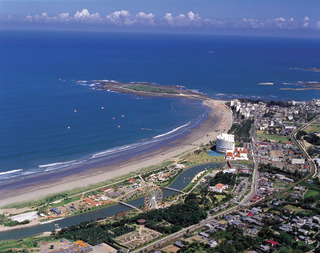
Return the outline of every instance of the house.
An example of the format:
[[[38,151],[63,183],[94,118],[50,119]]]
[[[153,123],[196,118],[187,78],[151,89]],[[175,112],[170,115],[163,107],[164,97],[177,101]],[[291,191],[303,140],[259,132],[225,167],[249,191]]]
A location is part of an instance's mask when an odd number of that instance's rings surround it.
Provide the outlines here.
[[[230,222],[235,220],[235,218],[231,215],[227,215],[223,218],[227,221]]]
[[[214,228],[211,224],[206,224],[205,227],[206,229],[210,230]]]
[[[303,233],[301,234],[307,235],[308,234],[308,230],[302,229],[298,229],[298,232]]]
[[[209,187],[209,189],[215,192],[217,192],[221,193],[229,187],[230,186],[226,185],[220,183],[218,184],[217,185],[213,187]]]
[[[185,246],[182,242],[178,241],[177,241],[173,244],[179,248],[184,248]]]
[[[111,188],[107,187],[102,189],[103,192],[107,192],[111,191]]]
[[[206,238],[209,238],[209,234],[204,232],[200,232],[199,235]]]
[[[278,246],[276,245],[280,244],[272,240],[270,240],[266,242],[270,243],[272,246]]]
[[[213,220],[209,223],[214,227],[215,227],[219,225],[219,222],[217,220]]]
[[[270,250],[270,247],[265,245],[261,245],[259,246],[262,251],[266,252]]]
[[[246,148],[244,148],[236,147],[234,151],[232,152],[227,152],[226,155],[225,159],[230,160],[248,160],[248,153]]]
[[[291,224],[283,224],[278,228],[282,231],[287,232],[292,232],[293,230]]]
[[[60,210],[56,207],[54,207],[50,209],[51,212],[57,215],[61,215],[61,210]]]
[[[304,165],[305,163],[305,159],[301,159],[293,158],[291,162],[293,165]]]
[[[211,246],[209,247],[213,247],[217,246],[217,241],[213,240],[209,240],[211,241],[208,241],[206,245]]]

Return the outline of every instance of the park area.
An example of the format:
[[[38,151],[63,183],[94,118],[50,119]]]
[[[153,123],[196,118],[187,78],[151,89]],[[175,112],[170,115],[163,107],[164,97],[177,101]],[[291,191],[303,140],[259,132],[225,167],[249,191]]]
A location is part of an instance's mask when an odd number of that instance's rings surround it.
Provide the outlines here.
[[[271,141],[275,141],[280,142],[284,144],[289,141],[288,137],[286,136],[279,135],[273,134],[267,134],[262,131],[257,131],[258,137],[258,138],[267,139]]]
[[[162,234],[154,230],[144,227],[143,227],[141,231],[141,235],[139,232],[139,229],[123,235],[116,238],[114,240],[118,243],[125,247],[130,249],[134,249],[146,244],[149,242],[153,241],[157,238],[161,237]]]
[[[314,122],[304,129],[304,130],[307,134],[314,133],[319,133],[320,131],[320,124],[319,120],[318,120]]]

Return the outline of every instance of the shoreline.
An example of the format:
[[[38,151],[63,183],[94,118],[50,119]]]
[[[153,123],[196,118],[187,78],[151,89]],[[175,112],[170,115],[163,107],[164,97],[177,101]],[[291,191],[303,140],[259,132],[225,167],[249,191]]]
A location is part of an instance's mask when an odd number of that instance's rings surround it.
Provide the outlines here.
[[[44,182],[35,182],[28,186],[22,187],[18,189],[1,190],[0,193],[2,197],[0,201],[0,207],[9,204],[35,200],[45,196],[81,187],[84,187],[138,171],[147,167],[157,165],[163,162],[177,157],[196,148],[203,143],[207,143],[211,140],[215,139],[217,135],[230,127],[232,123],[232,114],[227,107],[224,106],[225,101],[215,100],[201,94],[196,99],[202,100],[202,104],[209,108],[208,117],[196,128],[191,130],[191,132],[183,136],[168,143],[163,146],[149,152],[109,165],[91,168],[84,172],[76,173],[57,180],[47,180]]]

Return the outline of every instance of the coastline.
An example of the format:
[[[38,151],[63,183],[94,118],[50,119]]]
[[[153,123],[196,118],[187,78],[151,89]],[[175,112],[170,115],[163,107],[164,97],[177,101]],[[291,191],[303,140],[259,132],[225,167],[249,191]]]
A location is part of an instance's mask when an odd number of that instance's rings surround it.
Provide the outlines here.
[[[197,97],[197,99],[201,99],[203,104],[209,108],[208,118],[197,127],[183,137],[176,139],[163,146],[149,152],[124,160],[118,162],[114,164],[92,168],[84,172],[72,174],[57,180],[47,180],[43,182],[36,182],[28,186],[12,190],[1,190],[0,193],[2,197],[0,201],[0,207],[9,204],[24,201],[34,200],[47,195],[53,194],[72,189],[98,183],[130,173],[138,171],[143,168],[159,164],[164,161],[177,157],[183,153],[193,150],[198,147],[201,143],[207,143],[211,140],[215,139],[218,134],[232,125],[232,114],[224,105],[224,101],[215,100],[204,96],[201,98]]]

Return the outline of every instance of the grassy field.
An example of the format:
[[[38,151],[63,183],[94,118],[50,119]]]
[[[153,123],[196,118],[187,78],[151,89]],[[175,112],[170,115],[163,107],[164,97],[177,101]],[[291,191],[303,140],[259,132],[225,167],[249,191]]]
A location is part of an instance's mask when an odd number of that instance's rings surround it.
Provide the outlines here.
[[[221,195],[214,195],[214,196],[218,201],[219,202],[220,202],[227,196]]]
[[[290,205],[286,205],[285,207],[284,205],[284,208],[289,210],[295,213],[298,213],[304,211],[304,209],[294,206]]]
[[[316,190],[313,190],[309,189],[304,196],[304,198],[308,198],[308,197],[312,196],[316,198],[319,198],[320,196],[320,192]]]
[[[125,88],[138,91],[143,91],[148,92],[159,93],[174,94],[178,94],[178,92],[174,91],[175,90],[165,88],[157,87],[145,85],[140,85],[132,84],[134,85],[129,85],[125,86]]]
[[[289,141],[288,137],[279,135],[269,134],[264,134],[263,131],[257,131],[258,137],[265,138],[269,139],[267,140],[271,140],[280,141],[282,143],[288,142]]]
[[[21,250],[25,249],[29,250],[26,252],[35,252],[39,251],[40,248],[37,242],[38,241],[47,241],[53,238],[49,237],[44,237],[40,239],[38,237],[37,239],[34,237],[28,237],[28,238],[17,240],[9,240],[0,242],[0,252],[4,252],[10,250],[15,250],[13,249]]]
[[[304,129],[304,131],[305,131],[309,134],[311,133],[320,132],[320,122],[315,122],[311,124],[311,125]]]
[[[186,161],[187,161],[193,164],[197,163],[198,164],[212,162],[221,162],[225,161],[225,160],[224,156],[212,156],[207,154],[207,150],[206,152],[203,151],[199,154],[192,154],[186,157]]]

